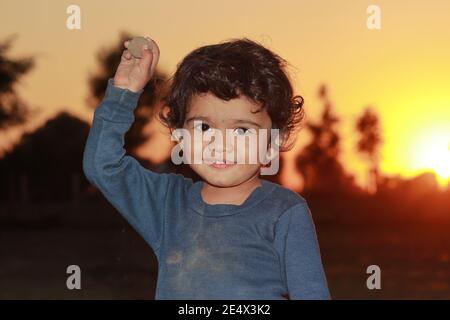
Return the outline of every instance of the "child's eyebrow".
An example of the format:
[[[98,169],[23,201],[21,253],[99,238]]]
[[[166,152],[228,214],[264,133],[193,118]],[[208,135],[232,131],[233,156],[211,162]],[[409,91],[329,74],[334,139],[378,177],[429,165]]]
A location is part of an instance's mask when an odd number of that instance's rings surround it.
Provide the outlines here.
[[[234,123],[244,123],[251,124],[260,128],[261,128],[261,125],[253,121],[246,119],[229,119]],[[186,121],[186,123],[188,123],[194,120],[203,120],[207,121],[211,120],[207,117],[201,116],[191,116],[193,117],[189,117]]]

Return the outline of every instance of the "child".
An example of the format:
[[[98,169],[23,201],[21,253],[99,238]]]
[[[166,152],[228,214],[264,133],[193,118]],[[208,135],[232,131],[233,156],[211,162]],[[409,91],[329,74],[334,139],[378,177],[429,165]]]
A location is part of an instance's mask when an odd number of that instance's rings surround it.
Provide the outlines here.
[[[224,148],[213,147],[215,158],[206,158],[200,163],[192,162],[192,144],[182,139],[183,157],[191,161],[189,165],[202,179],[196,182],[177,173],[156,173],[143,167],[123,150],[124,136],[134,120],[134,110],[145,85],[152,77],[159,58],[159,47],[148,37],[150,45],[142,49],[142,58],[134,58],[126,48],[114,77],[109,79],[104,99],[95,111],[91,130],[84,150],[83,169],[90,182],[94,184],[145,240],[155,252],[159,267],[155,299],[330,299],[311,213],[306,200],[296,193],[275,183],[260,178],[261,158],[257,163],[229,161],[227,154],[236,151],[236,145],[227,142]],[[255,134],[259,130],[276,128],[280,132],[282,151],[287,150],[288,138],[303,116],[303,98],[293,95],[291,83],[283,70],[283,59],[254,41],[245,38],[198,48],[185,57],[176,71],[169,91],[163,99],[168,112],[159,114],[161,120],[171,129],[182,128],[191,134],[230,130],[238,136]],[[202,140],[201,149],[211,148],[211,143]],[[217,156],[228,164],[213,163]],[[275,157],[267,150],[267,159]],[[123,45],[128,48],[128,40]]]

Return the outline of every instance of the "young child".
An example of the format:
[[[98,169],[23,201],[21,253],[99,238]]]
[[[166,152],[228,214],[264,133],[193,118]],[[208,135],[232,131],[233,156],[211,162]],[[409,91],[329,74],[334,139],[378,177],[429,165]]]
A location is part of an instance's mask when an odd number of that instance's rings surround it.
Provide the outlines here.
[[[330,299],[311,212],[305,199],[293,191],[260,177],[262,166],[260,159],[256,163],[232,161],[225,164],[214,163],[212,158],[206,158],[199,164],[192,160],[193,142],[182,141],[183,157],[190,160],[189,166],[202,178],[196,182],[177,173],[156,173],[141,166],[135,158],[125,154],[123,137],[134,121],[134,110],[145,85],[153,76],[159,57],[159,47],[148,37],[150,45],[142,49],[142,58],[135,58],[125,48],[114,78],[109,79],[104,99],[96,110],[84,152],[83,169],[88,180],[94,184],[145,240],[155,252],[159,267],[155,299]],[[244,38],[198,48],[186,56],[178,66],[169,91],[163,100],[168,111],[159,114],[161,120],[171,129],[182,128],[191,134],[209,132],[230,130],[238,136],[255,134],[261,130],[279,129],[282,152],[287,148],[289,137],[303,116],[303,98],[293,95],[293,89],[283,68],[285,60],[256,42]],[[228,153],[237,151],[235,143],[227,142],[223,148],[211,147],[212,143],[202,140],[201,149],[213,148],[214,154],[225,162]],[[267,160],[275,156],[268,149]],[[128,49],[129,40],[123,44]]]

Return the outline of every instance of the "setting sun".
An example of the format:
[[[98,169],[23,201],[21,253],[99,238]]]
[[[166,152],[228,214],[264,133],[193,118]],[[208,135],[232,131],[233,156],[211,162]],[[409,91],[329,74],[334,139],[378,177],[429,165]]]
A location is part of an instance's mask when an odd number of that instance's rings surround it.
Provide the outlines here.
[[[416,139],[416,146],[414,149],[414,155],[412,160],[416,169],[432,169],[438,176],[438,180],[441,184],[445,184],[447,180],[450,180],[450,132],[445,132],[436,129],[430,131]]]

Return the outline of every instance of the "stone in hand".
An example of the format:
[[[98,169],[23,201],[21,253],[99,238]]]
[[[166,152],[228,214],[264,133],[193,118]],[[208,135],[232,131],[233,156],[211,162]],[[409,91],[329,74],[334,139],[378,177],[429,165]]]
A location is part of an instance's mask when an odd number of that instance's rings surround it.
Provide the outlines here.
[[[144,37],[139,36],[132,39],[128,45],[128,49],[131,54],[136,58],[140,58],[142,57],[141,52],[142,48],[144,45],[148,45],[150,49],[150,42]]]

